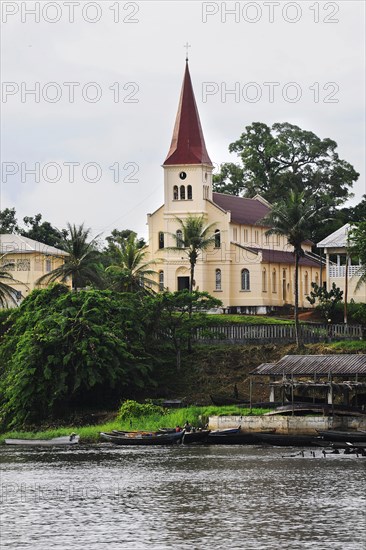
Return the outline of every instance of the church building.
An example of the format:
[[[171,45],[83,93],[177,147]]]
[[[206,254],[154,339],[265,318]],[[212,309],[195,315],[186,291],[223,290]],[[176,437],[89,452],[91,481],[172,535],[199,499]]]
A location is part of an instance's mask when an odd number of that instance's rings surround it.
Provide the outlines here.
[[[148,214],[149,238],[149,259],[155,261],[154,269],[158,275],[159,290],[177,291],[189,287],[190,273],[188,257],[184,251],[171,250],[179,241],[180,224],[177,218],[184,220],[188,215],[203,216],[209,225],[213,224],[212,231],[216,236],[211,248],[199,254],[195,270],[194,289],[206,291],[221,300],[226,311],[238,313],[264,313],[294,303],[294,274],[295,262],[293,250],[285,237],[276,235],[266,236],[267,227],[260,223],[272,206],[259,195],[249,199],[236,196],[213,192],[212,185],[213,166],[206,148],[187,61],[176,119],[170,148],[163,164],[164,176],[164,204],[152,214]],[[302,245],[306,255],[300,260],[299,279],[299,307],[311,307],[306,297],[311,290],[311,282],[320,283],[321,264],[318,256],[312,254],[310,241]]]

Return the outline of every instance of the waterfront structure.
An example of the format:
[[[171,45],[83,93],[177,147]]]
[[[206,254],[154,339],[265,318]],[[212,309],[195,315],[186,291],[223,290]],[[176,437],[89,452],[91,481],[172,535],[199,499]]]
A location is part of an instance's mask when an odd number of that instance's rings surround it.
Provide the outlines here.
[[[293,400],[296,393],[299,400],[310,402],[319,398],[329,405],[334,405],[335,397],[339,404],[359,406],[366,406],[366,354],[341,354],[339,355],[288,355],[275,363],[263,363],[249,374],[253,377],[267,377],[270,390],[269,402],[283,401],[286,392],[290,400]],[[252,386],[253,381],[251,377]]]
[[[6,283],[17,291],[17,299],[19,303],[25,297],[37,286],[45,288],[48,283],[37,285],[37,280],[43,275],[64,264],[69,253],[59,249],[20,235],[12,234],[0,234],[0,253],[1,269],[9,271],[12,275],[15,281],[7,280]]]
[[[366,303],[366,283],[361,284],[357,291],[356,288],[360,278],[357,274],[360,269],[360,263],[352,265],[352,259],[348,253],[348,234],[351,228],[351,224],[347,223],[317,244],[318,249],[323,249],[326,259],[326,283],[327,289],[331,288],[333,283],[343,291],[345,296],[345,291],[347,286],[347,301],[353,299],[355,302]]]
[[[264,313],[277,308],[294,305],[294,282],[295,262],[292,248],[284,236],[275,235],[267,236],[268,227],[260,221],[269,213],[271,206],[264,198],[258,195],[252,198],[246,198],[213,192],[212,186],[213,166],[207,151],[187,62],[170,149],[163,164],[164,176],[164,204],[152,214],[148,214],[149,238],[149,259],[154,261],[160,290],[174,291],[189,288],[190,278],[189,262],[182,243],[182,250],[178,249],[182,234],[178,218],[184,221],[189,215],[202,216],[207,225],[211,225],[215,240],[211,247],[199,255],[196,266],[194,286],[196,290],[207,291],[221,300],[226,311],[242,313]],[[304,242],[303,247],[305,254],[299,265],[299,307],[311,307],[306,298],[310,291],[312,282],[320,283],[322,264],[319,257],[311,252],[312,242]]]

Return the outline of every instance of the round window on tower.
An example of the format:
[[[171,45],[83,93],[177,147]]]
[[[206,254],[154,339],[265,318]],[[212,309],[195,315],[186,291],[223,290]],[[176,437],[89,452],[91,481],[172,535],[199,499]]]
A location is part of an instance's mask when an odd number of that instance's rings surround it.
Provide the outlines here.
[[[186,172],[183,171],[179,173],[179,176],[181,180],[185,180],[187,176]]]

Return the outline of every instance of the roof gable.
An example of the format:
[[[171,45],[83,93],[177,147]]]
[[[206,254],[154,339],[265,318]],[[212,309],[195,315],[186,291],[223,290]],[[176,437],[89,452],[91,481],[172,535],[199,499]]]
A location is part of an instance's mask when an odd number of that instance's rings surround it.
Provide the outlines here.
[[[231,221],[234,223],[249,225],[253,225],[257,223],[269,213],[270,208],[258,198],[246,198],[214,192],[213,195],[213,202],[226,211],[231,211]]]

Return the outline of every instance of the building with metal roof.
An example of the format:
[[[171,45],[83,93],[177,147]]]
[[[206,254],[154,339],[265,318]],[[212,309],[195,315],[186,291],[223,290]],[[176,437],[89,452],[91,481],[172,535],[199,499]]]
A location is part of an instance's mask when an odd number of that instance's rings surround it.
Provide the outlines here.
[[[326,282],[328,290],[332,287],[333,283],[345,293],[347,292],[347,296],[348,302],[351,298],[356,302],[362,303],[366,302],[366,282],[357,288],[359,280],[360,264],[356,262],[353,266],[352,259],[348,253],[348,235],[353,226],[347,223],[317,244],[317,248],[323,249],[326,259]]]
[[[0,269],[9,272],[13,277],[13,281],[8,279],[5,281],[10,287],[14,289],[14,294],[19,302],[31,292],[37,285],[37,280],[43,275],[52,271],[63,264],[69,254],[61,249],[48,245],[20,235],[10,234],[0,234]],[[9,306],[14,305],[9,302]],[[46,286],[46,283],[40,286]]]
[[[294,402],[335,404],[346,406],[366,407],[366,354],[335,354],[333,355],[287,355],[275,363],[263,363],[251,372],[251,385],[256,382],[257,377],[266,377],[266,384],[270,387],[270,402],[280,401],[285,402],[285,400]]]

